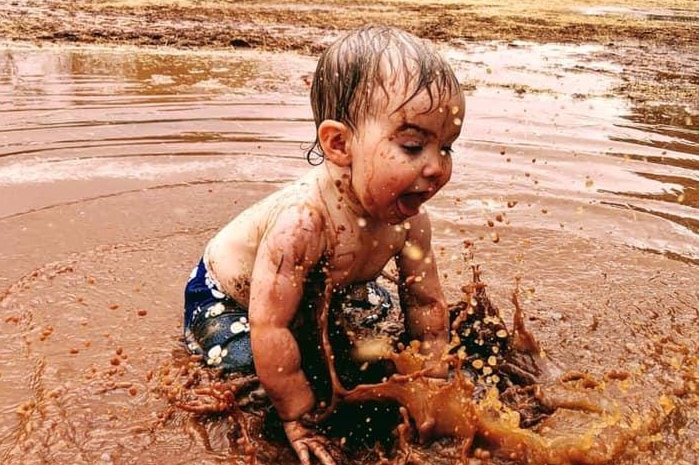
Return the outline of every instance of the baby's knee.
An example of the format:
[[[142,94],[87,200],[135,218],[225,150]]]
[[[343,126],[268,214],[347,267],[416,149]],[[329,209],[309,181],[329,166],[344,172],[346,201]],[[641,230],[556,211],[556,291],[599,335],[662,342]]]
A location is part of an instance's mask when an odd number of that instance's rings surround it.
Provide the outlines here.
[[[246,311],[228,306],[221,302],[217,302],[199,312],[190,326],[185,331],[185,342],[190,352],[202,356],[206,365],[229,372],[252,373],[254,368],[250,338],[250,328]]]

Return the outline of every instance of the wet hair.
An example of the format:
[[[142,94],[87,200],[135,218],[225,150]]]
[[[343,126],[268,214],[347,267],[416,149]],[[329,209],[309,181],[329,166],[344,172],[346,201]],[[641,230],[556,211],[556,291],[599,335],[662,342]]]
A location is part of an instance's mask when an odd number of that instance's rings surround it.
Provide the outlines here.
[[[432,44],[400,29],[384,26],[367,26],[349,33],[329,46],[320,56],[311,87],[311,105],[317,130],[323,120],[332,119],[347,125],[354,131],[362,120],[376,115],[386,108],[386,102],[391,100],[391,90],[396,82],[401,82],[405,87],[406,98],[395,110],[399,110],[421,92],[427,91],[430,101],[430,110],[443,99],[461,91],[453,70]],[[324,156],[317,137],[306,153],[307,160],[313,165],[322,163]],[[380,90],[384,92],[385,100],[379,99],[375,93]]]

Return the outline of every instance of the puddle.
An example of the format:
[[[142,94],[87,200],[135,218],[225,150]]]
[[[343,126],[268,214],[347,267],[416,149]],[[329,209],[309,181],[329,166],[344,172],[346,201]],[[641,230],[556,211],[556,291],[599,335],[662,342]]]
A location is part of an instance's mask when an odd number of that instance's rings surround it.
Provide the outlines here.
[[[213,54],[202,57],[192,54],[140,54],[135,51],[93,51],[76,49],[68,52],[8,49],[0,53],[4,75],[0,83],[4,98],[1,108],[6,122],[0,130],[0,217],[9,216],[90,196],[118,193],[125,187],[131,189],[202,180],[277,181],[290,179],[289,167],[279,168],[279,157],[293,158],[311,125],[304,97],[287,92],[275,95],[275,87],[289,89],[289,78],[301,79],[312,69],[310,60],[297,59],[297,70],[285,74],[285,64],[262,57],[231,60],[225,56]],[[31,189],[33,195],[14,195],[14,189]],[[247,156],[246,163],[239,163],[238,154]],[[301,162],[290,161],[291,166],[305,167]],[[265,93],[256,90],[264,81]],[[269,131],[270,126],[278,127],[278,131]]]
[[[697,263],[699,247],[695,227],[686,227],[698,220],[696,167],[699,162],[699,132],[694,124],[669,125],[666,121],[648,124],[648,108],[640,109],[614,94],[622,68],[615,62],[589,59],[602,51],[600,46],[535,45],[520,43],[476,46],[470,53],[455,50],[449,58],[463,66],[463,74],[475,88],[470,92],[467,102],[471,118],[466,128],[463,151],[464,169],[455,169],[454,180],[445,194],[461,201],[444,205],[444,213],[453,223],[474,222],[483,224],[498,211],[505,212],[513,225],[560,231],[594,240],[601,239],[679,257],[691,263]],[[506,209],[507,202],[517,202],[516,208]],[[463,203],[469,199],[472,209],[464,209]]]
[[[163,423],[167,402],[159,397],[148,375],[170,360],[179,343],[182,285],[208,237],[233,214],[308,169],[303,150],[312,139],[313,126],[306,86],[315,61],[289,54],[159,53],[127,49],[6,46],[0,49],[0,255],[7,265],[0,270],[0,341],[2,408],[6,420],[0,428],[0,456],[2,463],[229,463],[232,450],[224,420],[202,420],[182,413]],[[622,66],[605,58],[602,46],[498,44],[457,44],[446,52],[468,89],[465,133],[455,146],[454,174],[449,185],[431,203],[440,267],[449,296],[455,299],[466,276],[462,240],[471,241],[492,295],[506,313],[516,277],[522,277],[523,305],[531,328],[549,354],[568,367],[597,375],[619,367],[644,377],[675,406],[650,447],[624,463],[694,463],[699,457],[695,354],[699,340],[692,330],[699,319],[699,211],[699,139],[696,120],[664,118],[661,105],[655,115],[616,94]]]

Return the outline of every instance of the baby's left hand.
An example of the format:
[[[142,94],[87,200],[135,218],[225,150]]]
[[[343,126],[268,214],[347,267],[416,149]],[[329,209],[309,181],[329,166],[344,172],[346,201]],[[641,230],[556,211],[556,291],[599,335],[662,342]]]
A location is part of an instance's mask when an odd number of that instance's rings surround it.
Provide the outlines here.
[[[315,456],[321,465],[337,465],[337,463],[333,458],[329,451],[331,445],[329,440],[315,431],[304,426],[298,421],[288,421],[283,424],[285,432],[289,441],[297,455],[302,465],[311,465],[311,453]]]

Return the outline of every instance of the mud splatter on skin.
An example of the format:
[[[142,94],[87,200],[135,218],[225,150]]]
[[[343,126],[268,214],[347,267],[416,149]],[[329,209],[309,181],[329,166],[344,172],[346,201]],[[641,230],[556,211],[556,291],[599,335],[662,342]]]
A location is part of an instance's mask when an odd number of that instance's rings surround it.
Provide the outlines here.
[[[225,288],[231,290],[231,295],[236,296],[239,300],[244,302],[248,302],[250,297],[250,278],[246,276],[242,276],[236,279],[232,279],[225,283]]]

